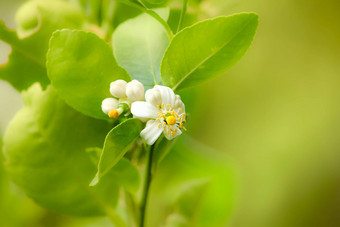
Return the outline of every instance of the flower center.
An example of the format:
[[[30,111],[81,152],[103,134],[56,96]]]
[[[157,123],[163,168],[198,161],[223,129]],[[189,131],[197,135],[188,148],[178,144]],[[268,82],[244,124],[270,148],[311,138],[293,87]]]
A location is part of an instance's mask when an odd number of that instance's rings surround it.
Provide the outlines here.
[[[172,125],[176,124],[176,119],[172,114],[170,117],[169,115],[166,119],[167,124],[168,122],[168,125]]]
[[[159,112],[157,114],[159,117],[155,120],[160,122],[158,126],[159,128],[162,127],[164,131],[167,135],[172,134],[170,135],[174,137],[178,130],[177,128],[181,128],[185,130],[186,130],[183,124],[186,120],[184,111],[179,108],[176,112],[173,107],[169,104],[165,105],[163,104],[158,106]],[[178,126],[176,127],[173,126]]]

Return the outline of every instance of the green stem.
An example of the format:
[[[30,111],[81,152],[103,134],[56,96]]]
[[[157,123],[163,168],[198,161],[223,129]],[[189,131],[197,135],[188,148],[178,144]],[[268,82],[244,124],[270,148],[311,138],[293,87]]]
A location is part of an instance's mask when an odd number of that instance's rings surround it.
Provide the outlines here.
[[[182,27],[184,19],[185,14],[187,10],[187,6],[188,0],[183,0],[183,5],[179,21],[176,33],[180,31]]]
[[[160,23],[165,29],[167,33],[170,40],[172,39],[173,35],[173,34],[170,27],[169,26],[166,21],[155,12],[152,10],[146,8],[142,5],[137,3],[133,3],[128,1],[117,0],[120,2],[131,7],[138,9],[148,14],[158,21],[160,22]]]
[[[152,168],[153,154],[155,146],[156,145],[152,145],[150,150],[148,152],[147,160],[146,164],[146,168],[145,177],[144,186],[141,203],[140,210],[140,227],[144,227],[145,221],[146,209],[149,192],[151,182],[152,178]]]

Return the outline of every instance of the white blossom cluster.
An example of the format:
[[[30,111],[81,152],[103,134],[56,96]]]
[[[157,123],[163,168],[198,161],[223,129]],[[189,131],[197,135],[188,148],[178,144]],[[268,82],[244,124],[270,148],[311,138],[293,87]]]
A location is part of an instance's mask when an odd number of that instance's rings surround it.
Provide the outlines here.
[[[155,142],[163,132],[164,135],[169,141],[182,133],[182,130],[186,130],[183,124],[186,121],[185,106],[179,95],[176,95],[171,88],[165,86],[157,85],[152,88],[147,90],[144,96],[144,86],[139,81],[135,80],[127,83],[125,80],[118,80],[110,83],[110,93],[116,98],[107,98],[102,101],[102,108],[103,112],[112,118],[117,118],[122,114],[126,112],[131,112],[134,117],[138,118],[147,123],[145,128],[140,133],[141,137],[150,145],[154,144]]]

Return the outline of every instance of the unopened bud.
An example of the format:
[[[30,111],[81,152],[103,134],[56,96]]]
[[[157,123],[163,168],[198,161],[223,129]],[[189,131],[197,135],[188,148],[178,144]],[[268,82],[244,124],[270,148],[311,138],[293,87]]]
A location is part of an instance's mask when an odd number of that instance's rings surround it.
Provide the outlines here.
[[[127,82],[123,80],[117,80],[113,82],[111,82],[110,87],[110,92],[113,96],[118,98],[122,98],[126,97],[126,90]]]
[[[144,99],[144,87],[140,82],[136,80],[133,80],[127,84],[126,87],[126,94],[129,99],[133,101],[143,101]]]
[[[103,100],[102,103],[101,107],[103,112],[106,114],[108,114],[112,109],[116,109],[118,105],[118,100],[117,100],[113,98],[107,98]]]
[[[150,103],[156,106],[161,105],[162,101],[161,97],[160,92],[157,88],[151,88],[153,89],[148,89],[145,94],[145,100]]]

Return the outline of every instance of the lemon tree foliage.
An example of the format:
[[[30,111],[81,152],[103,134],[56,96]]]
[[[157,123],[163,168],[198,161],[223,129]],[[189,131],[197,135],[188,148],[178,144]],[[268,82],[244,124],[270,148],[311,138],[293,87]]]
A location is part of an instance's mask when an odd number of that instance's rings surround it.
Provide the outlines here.
[[[226,157],[196,141],[186,135],[187,114],[191,112],[189,103],[185,105],[176,91],[192,87],[221,74],[233,65],[243,56],[253,40],[258,23],[258,16],[254,13],[242,13],[199,21],[204,0],[187,1],[125,0],[92,1],[33,0],[25,2],[17,12],[16,19],[18,26],[14,31],[0,21],[0,39],[10,45],[12,50],[8,62],[0,66],[0,79],[8,81],[14,88],[22,93],[24,105],[11,121],[3,138],[0,173],[3,185],[7,176],[29,197],[43,207],[64,214],[85,217],[107,215],[116,227],[137,226],[174,226],[226,226],[233,204],[234,180],[234,167]],[[195,100],[195,93],[190,88],[185,92],[188,100]],[[109,84],[121,79],[116,85]]]
[[[48,43],[51,35],[55,30],[65,28],[83,28],[84,18],[83,13],[73,6],[61,1],[49,1],[37,0],[25,3],[18,11],[16,16],[16,20],[18,27],[16,31],[9,29],[5,26],[4,22],[0,21],[0,39],[10,45],[12,49],[8,63],[0,66],[0,79],[6,80],[15,88],[20,91],[27,88],[35,82],[39,82],[45,87],[49,82],[47,77],[45,64],[46,58],[46,52],[48,48]]]
[[[97,184],[100,178],[102,178],[105,174],[109,172],[111,168],[115,166],[121,159],[125,154],[134,144],[138,138],[141,131],[143,125],[141,121],[137,119],[130,119],[125,121],[118,125],[110,131],[107,135],[105,139],[104,147],[98,164],[98,172],[95,179],[91,184]]]
[[[258,16],[253,13],[244,13],[226,17],[221,17],[201,22],[185,29],[176,35],[170,44],[164,56],[161,67],[162,79],[164,84],[176,90],[180,90],[186,88],[196,85],[212,77],[219,75],[229,68],[242,57],[252,42],[258,23]]]
[[[119,64],[127,70],[133,79],[136,79],[142,82],[146,87],[154,87],[152,85],[161,83],[160,72],[160,64],[165,51],[169,43],[169,41],[166,30],[164,28],[159,22],[149,15],[145,13],[135,18],[128,20],[120,25],[115,31],[112,39],[115,56]],[[166,21],[168,17],[169,11],[168,9],[162,9],[157,11]]]
[[[11,121],[4,137],[4,150],[7,162],[6,167],[14,182],[24,190],[26,194],[47,207],[67,214],[82,215],[98,215],[104,213],[104,203],[111,207],[116,204],[118,196],[118,184],[113,180],[109,180],[92,189],[87,186],[96,172],[96,167],[91,161],[85,150],[88,147],[102,146],[105,134],[110,130],[110,126],[107,122],[89,118],[67,106],[63,100],[59,98],[55,90],[50,87],[43,92],[39,84],[34,84],[27,92],[23,93],[24,106]]]
[[[110,82],[117,80],[117,79],[130,80],[130,77],[125,70],[118,65],[113,55],[112,50],[108,44],[93,33],[76,30],[62,30],[54,33],[50,41],[50,47],[47,56],[47,69],[51,84],[55,87],[62,98],[70,105],[77,110],[89,116],[101,119],[107,119],[107,116],[102,112],[100,107],[103,99],[112,95],[109,92]]]

